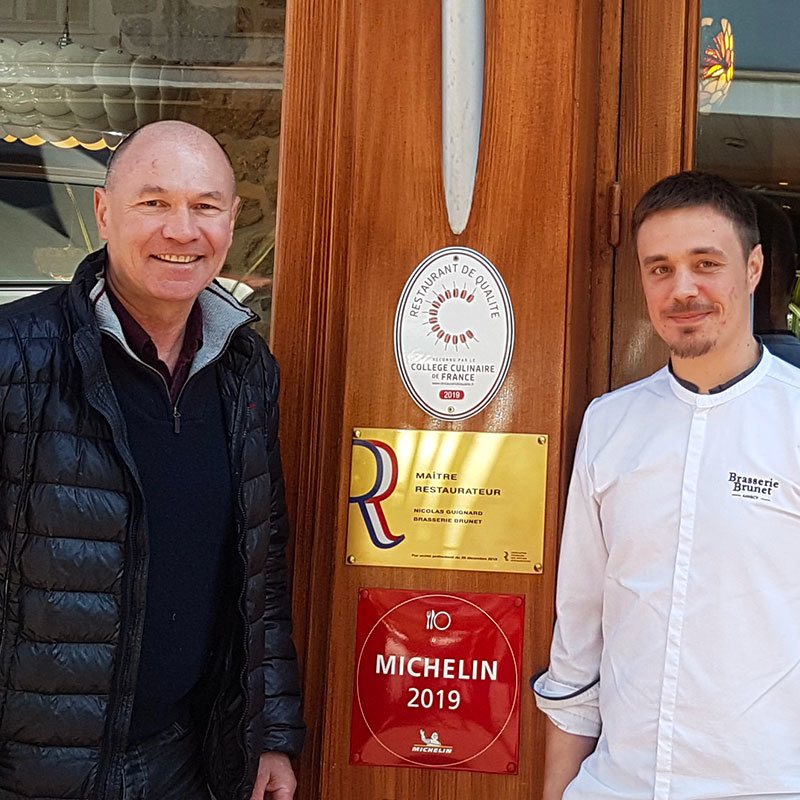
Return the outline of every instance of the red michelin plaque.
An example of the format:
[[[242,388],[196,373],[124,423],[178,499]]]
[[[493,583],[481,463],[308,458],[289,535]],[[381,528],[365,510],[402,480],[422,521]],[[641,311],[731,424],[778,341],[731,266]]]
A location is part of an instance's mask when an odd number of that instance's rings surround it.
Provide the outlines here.
[[[518,772],[519,708],[524,597],[515,595],[422,592],[371,588],[359,590],[355,679],[351,736],[351,764],[406,766],[512,774]]]

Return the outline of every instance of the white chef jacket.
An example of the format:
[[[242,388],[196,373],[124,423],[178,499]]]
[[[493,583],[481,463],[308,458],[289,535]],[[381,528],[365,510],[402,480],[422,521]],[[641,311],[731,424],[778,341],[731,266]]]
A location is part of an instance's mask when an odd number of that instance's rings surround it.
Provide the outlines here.
[[[683,386],[664,368],[650,377],[594,400],[586,413],[578,445],[566,512],[557,587],[557,617],[549,670],[536,683],[538,705],[561,730],[600,738],[597,747],[563,795],[564,800],[615,798],[666,800],[800,799],[800,370],[775,358],[765,349],[757,367],[734,385],[714,395],[696,394]]]

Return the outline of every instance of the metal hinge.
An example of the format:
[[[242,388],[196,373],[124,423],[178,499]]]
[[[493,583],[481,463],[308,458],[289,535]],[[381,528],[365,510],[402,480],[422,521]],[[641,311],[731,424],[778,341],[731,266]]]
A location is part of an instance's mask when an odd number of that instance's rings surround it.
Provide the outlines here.
[[[614,182],[609,186],[608,203],[608,243],[613,247],[618,247],[620,239],[621,196],[621,187],[619,182]]]

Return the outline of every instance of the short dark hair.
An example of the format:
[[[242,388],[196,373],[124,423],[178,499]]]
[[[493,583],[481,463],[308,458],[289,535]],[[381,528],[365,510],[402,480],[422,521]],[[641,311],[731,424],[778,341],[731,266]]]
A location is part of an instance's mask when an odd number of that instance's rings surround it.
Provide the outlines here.
[[[721,176],[697,171],[684,171],[662,179],[647,190],[635,207],[632,220],[632,232],[635,240],[642,224],[651,216],[659,212],[704,206],[711,207],[732,222],[742,245],[745,259],[760,240],[754,205],[743,190]]]

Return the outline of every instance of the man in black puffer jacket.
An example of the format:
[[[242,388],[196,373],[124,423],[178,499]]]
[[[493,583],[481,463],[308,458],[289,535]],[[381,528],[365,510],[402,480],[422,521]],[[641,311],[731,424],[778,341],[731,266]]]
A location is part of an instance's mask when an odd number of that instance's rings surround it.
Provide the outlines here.
[[[214,139],[196,127],[172,121],[142,127],[115,151],[106,184],[95,196],[98,227],[108,247],[85,258],[71,283],[0,308],[0,800],[142,800],[291,800],[296,785],[288,756],[300,752],[304,737],[285,558],[288,531],[278,439],[278,367],[263,341],[247,326],[255,317],[214,283],[230,245],[238,200],[230,162]]]

